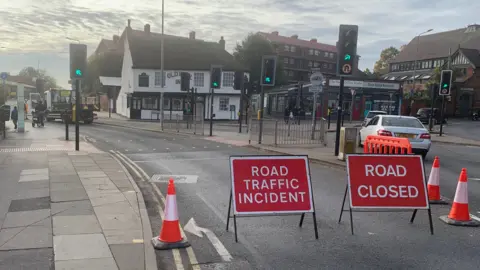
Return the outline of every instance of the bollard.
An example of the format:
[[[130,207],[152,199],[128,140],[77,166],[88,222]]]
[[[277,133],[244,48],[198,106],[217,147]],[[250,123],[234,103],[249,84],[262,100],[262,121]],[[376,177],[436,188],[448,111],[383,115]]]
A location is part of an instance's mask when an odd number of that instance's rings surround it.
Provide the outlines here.
[[[328,125],[327,129],[329,130],[330,129],[331,117],[330,112],[328,115]]]
[[[287,135],[289,137],[290,137],[290,133],[291,121],[293,119],[289,119],[287,126],[288,124]]]
[[[179,116],[180,115],[176,114],[176,126],[177,134],[179,131]]]
[[[66,141],[69,141],[69,128],[68,117],[67,110],[65,110],[64,115],[65,128],[65,135]]]
[[[274,137],[274,145],[277,146],[277,142],[278,128],[278,120],[275,121]]]

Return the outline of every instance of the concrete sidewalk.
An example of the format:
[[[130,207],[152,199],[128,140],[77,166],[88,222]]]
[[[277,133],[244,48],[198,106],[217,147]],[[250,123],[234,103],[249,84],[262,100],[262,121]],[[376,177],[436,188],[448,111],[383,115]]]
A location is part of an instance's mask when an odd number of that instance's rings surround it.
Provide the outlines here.
[[[148,216],[142,194],[129,174],[120,163],[108,154],[97,150],[92,146],[83,145],[80,152],[75,152],[62,144],[62,140],[53,138],[41,138],[37,140],[30,138],[33,133],[41,137],[40,131],[30,130],[23,134],[10,133],[6,140],[0,143],[0,269],[95,269],[116,270],[157,269],[155,254],[149,241],[153,237]],[[43,133],[49,133],[47,128]]]

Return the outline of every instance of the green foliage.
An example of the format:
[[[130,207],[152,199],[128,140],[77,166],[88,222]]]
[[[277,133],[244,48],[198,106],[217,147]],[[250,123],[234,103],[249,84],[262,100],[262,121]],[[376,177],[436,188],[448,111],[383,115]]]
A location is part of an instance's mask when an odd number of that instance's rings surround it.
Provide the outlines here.
[[[382,75],[382,74],[386,74],[388,72],[388,68],[389,62],[395,58],[399,53],[400,51],[396,48],[392,46],[383,50],[382,51],[380,55],[380,59],[375,63],[374,68],[374,73]]]
[[[274,46],[267,40],[262,36],[258,34],[254,34],[250,33],[240,44],[237,43],[236,47],[233,54],[235,59],[246,66],[249,70],[250,74],[250,82],[260,81],[260,77],[262,60],[262,55],[275,55],[276,53]],[[277,60],[276,77],[276,86],[286,84],[286,79],[283,70],[283,66],[280,62],[280,59]]]
[[[40,79],[44,81],[44,90],[47,90],[51,88],[58,88],[57,84],[56,79],[48,75],[46,71],[45,70],[37,69],[33,68],[35,67],[25,67],[20,71],[18,75],[21,76]]]

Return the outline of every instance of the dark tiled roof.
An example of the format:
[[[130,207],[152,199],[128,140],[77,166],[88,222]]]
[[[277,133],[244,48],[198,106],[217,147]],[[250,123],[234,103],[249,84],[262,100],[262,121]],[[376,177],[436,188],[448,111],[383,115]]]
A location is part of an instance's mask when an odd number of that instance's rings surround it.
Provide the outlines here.
[[[100,59],[99,66],[99,76],[112,77],[121,77],[122,68],[123,64],[123,53],[118,51],[109,51],[111,52],[106,52],[99,55]]]
[[[234,60],[233,56],[222,48],[218,43],[169,35],[165,35],[164,44],[164,68],[172,70],[209,70],[212,65],[222,65],[223,70],[236,71],[246,70],[242,65]],[[127,33],[130,50],[133,62],[133,68],[142,69],[161,69],[161,53],[160,44],[161,34],[153,33],[149,33],[142,31],[129,29]]]
[[[458,50],[476,67],[480,67],[480,50],[478,49],[468,49],[462,48]]]
[[[399,54],[395,59],[390,62],[391,63],[407,62],[408,61],[432,59],[439,58],[448,57],[450,48],[452,54],[460,47],[470,49],[480,49],[480,26],[475,25],[470,27],[444,32],[421,36],[417,39],[415,36],[410,42]],[[477,29],[474,31],[467,31],[467,29],[473,29]],[[418,42],[418,53],[417,50],[417,40]]]
[[[325,44],[312,41],[289,37],[279,35],[276,33],[271,33],[259,32],[259,34],[263,36],[272,42],[279,43],[301,47],[315,49],[330,52],[337,52],[336,46],[332,45]]]

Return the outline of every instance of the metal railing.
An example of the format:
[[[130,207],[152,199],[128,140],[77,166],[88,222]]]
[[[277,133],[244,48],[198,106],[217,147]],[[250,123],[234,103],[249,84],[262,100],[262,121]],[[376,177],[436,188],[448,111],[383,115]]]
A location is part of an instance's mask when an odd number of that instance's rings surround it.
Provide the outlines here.
[[[180,133],[187,133],[195,135],[205,135],[205,123],[203,115],[177,115],[179,114],[170,116],[171,115],[166,115],[164,125],[164,130],[168,130],[172,131],[173,130]]]
[[[312,144],[327,146],[327,122],[325,118],[317,118],[315,126],[311,120],[292,118],[282,120],[268,119],[263,119],[262,124],[260,124],[260,120],[254,118],[249,121],[249,139],[250,143],[256,143],[269,145],[299,145]]]

